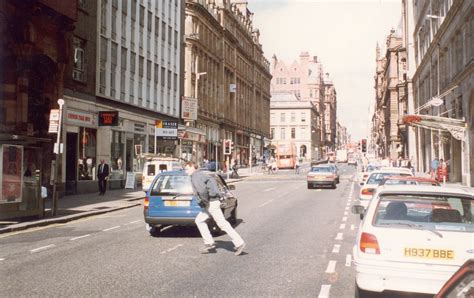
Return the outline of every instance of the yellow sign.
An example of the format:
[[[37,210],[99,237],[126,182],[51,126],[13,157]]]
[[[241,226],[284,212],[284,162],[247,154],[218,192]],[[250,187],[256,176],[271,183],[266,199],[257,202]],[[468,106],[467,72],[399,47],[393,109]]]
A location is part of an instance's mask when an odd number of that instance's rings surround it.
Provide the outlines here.
[[[155,120],[155,128],[163,128],[163,121],[161,120]]]

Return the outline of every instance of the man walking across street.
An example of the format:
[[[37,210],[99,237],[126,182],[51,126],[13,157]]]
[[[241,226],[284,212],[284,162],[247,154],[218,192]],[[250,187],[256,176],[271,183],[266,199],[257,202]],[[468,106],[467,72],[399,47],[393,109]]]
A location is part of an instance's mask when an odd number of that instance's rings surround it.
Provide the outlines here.
[[[109,165],[105,163],[105,161],[106,160],[102,159],[100,164],[98,168],[98,172],[97,174],[99,186],[99,195],[105,195],[108,177],[109,175]]]
[[[241,255],[245,246],[245,242],[225,218],[220,207],[220,201],[221,195],[216,180],[203,170],[197,170],[197,165],[193,162],[189,162],[185,164],[185,170],[187,174],[191,176],[191,181],[196,194],[200,203],[199,203],[202,209],[195,219],[196,224],[204,241],[204,246],[201,250],[201,253],[206,253],[215,252],[215,244],[206,222],[210,216],[213,218],[219,228],[230,236],[235,247],[235,255]]]

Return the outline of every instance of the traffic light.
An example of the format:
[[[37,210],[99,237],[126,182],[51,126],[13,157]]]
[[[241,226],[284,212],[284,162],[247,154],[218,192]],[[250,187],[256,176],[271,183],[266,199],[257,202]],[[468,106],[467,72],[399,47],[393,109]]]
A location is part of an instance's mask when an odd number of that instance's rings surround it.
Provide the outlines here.
[[[362,139],[362,152],[365,152],[363,153],[367,152],[367,141],[366,139]]]
[[[224,142],[224,155],[230,155],[232,151],[233,148],[232,147],[233,143],[232,145],[232,140],[229,139],[225,139]]]

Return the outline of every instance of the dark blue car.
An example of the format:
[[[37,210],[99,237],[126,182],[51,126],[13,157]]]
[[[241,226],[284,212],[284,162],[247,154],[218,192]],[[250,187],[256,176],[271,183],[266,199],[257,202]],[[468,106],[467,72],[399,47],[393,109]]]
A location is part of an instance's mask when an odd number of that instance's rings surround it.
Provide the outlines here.
[[[182,171],[175,171],[165,172],[157,176],[152,183],[147,193],[144,204],[144,217],[147,225],[147,229],[152,236],[158,236],[161,228],[171,225],[176,226],[195,226],[194,221],[201,209],[196,199],[191,183],[190,176]],[[208,172],[214,180],[215,178],[221,193],[222,201],[222,210],[225,217],[231,224],[235,224],[237,220],[237,200],[231,192],[236,187],[232,185],[227,185],[225,181],[219,176],[214,173]],[[211,218],[208,223],[210,229],[212,233],[217,235],[221,233],[219,229]]]

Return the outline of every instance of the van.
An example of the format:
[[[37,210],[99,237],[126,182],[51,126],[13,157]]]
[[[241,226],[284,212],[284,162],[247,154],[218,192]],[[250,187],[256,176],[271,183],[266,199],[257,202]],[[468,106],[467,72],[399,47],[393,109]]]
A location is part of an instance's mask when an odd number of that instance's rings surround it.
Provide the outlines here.
[[[172,157],[154,156],[146,156],[144,165],[143,169],[142,180],[142,187],[143,191],[148,191],[149,188],[155,177],[159,174],[168,171],[173,171],[180,170],[184,167],[180,159]]]

